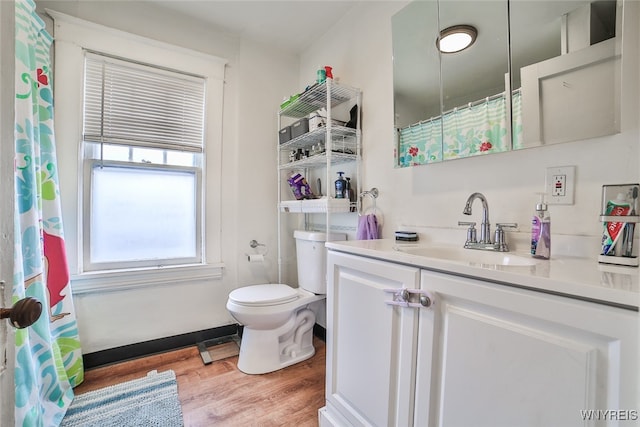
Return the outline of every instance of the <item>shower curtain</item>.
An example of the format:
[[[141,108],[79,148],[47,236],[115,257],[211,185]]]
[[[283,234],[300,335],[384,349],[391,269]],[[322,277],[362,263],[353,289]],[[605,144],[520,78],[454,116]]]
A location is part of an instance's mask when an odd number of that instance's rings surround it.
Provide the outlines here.
[[[29,295],[43,303],[43,313],[33,326],[16,331],[15,406],[16,426],[58,426],[73,398],[73,387],[83,381],[83,364],[70,286],[63,234],[53,127],[53,99],[50,52],[52,39],[45,29],[44,22],[35,14],[35,3],[31,0],[15,0],[15,70],[16,74],[15,99],[15,183],[16,193],[15,214],[15,238],[13,292],[14,301]]]
[[[508,134],[507,109],[507,99],[503,96],[493,99],[487,99],[475,105],[464,106],[454,109],[439,116],[400,129],[398,133],[397,158],[397,166],[402,167],[415,166],[447,160],[506,151],[510,149]],[[520,148],[522,135],[520,92],[516,91],[513,95],[512,135],[514,148]]]

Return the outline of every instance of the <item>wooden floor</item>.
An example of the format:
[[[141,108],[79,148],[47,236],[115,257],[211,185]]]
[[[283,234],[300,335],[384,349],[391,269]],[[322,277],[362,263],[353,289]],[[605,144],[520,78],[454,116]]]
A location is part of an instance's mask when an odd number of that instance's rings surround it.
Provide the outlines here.
[[[179,398],[182,405],[185,427],[232,426],[236,427],[247,426],[318,426],[318,410],[325,403],[325,344],[321,339],[314,338],[316,353],[311,359],[272,373],[260,375],[247,375],[237,369],[237,356],[217,361],[205,366],[196,347],[191,347],[86,371],[84,383],[75,389],[75,393],[79,394],[122,382],[143,377],[151,370],[165,371],[170,369],[176,372]]]

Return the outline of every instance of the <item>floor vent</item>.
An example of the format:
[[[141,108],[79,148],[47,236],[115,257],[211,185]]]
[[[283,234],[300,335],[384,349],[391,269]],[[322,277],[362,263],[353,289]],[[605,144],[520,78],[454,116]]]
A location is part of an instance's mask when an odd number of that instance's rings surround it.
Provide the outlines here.
[[[197,344],[198,349],[204,365],[208,365],[215,361],[239,355],[240,337],[237,335],[230,335],[232,336],[227,336],[204,341]]]

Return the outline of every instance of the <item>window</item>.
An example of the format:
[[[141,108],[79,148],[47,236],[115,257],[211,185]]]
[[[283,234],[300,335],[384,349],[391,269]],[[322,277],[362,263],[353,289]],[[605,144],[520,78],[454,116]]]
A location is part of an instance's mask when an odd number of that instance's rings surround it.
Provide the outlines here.
[[[205,79],[180,72],[86,51],[84,56],[83,155],[83,271],[95,271],[203,263],[203,183]]]
[[[51,10],[46,10],[55,20],[55,79],[56,103],[55,120],[62,212],[65,228],[65,242],[74,294],[121,290],[149,286],[202,283],[222,278],[222,153],[225,59],[205,53],[105,27]],[[103,71],[106,85],[108,76],[118,74],[113,84],[130,84],[119,88],[127,96],[108,101],[109,91],[103,91]],[[196,93],[201,97],[197,102],[181,104],[183,96],[189,98]],[[133,210],[144,220],[136,226],[128,212]],[[147,177],[157,184],[145,186],[149,191],[140,190]],[[162,228],[162,233],[154,233],[143,227]],[[184,88],[184,94],[174,92],[175,84]],[[85,102],[94,102],[92,109],[85,110]],[[192,107],[197,108],[197,113],[183,113]],[[103,188],[116,194],[109,197]],[[167,181],[176,185],[169,189]],[[181,228],[173,227],[178,221]]]

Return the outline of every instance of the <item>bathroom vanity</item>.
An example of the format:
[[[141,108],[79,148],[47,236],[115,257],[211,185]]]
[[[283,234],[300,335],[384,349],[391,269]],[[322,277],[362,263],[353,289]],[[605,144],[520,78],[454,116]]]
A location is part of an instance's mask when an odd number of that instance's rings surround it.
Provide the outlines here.
[[[487,252],[442,245],[398,243],[392,240],[328,242],[328,258],[326,406],[319,411],[320,426],[469,426],[610,425],[611,420],[638,420],[639,415],[638,333],[639,269],[599,266],[596,260],[566,257],[538,260],[523,254]]]

